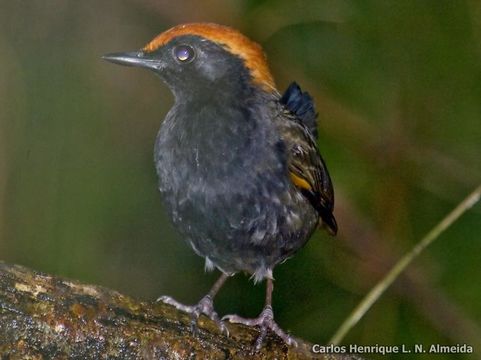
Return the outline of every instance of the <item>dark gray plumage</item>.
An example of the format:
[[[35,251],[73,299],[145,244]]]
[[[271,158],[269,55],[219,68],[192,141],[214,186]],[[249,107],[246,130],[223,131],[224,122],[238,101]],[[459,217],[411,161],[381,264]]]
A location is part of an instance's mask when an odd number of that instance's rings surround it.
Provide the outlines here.
[[[260,47],[233,29],[213,24],[188,24],[175,27],[161,34],[139,52],[106,55],[105,59],[116,63],[143,67],[154,71],[169,86],[175,97],[175,102],[162,124],[156,139],[154,155],[160,190],[173,221],[197,254],[206,258],[206,269],[217,268],[223,273],[211,290],[196,306],[186,306],[169,297],[160,299],[196,316],[203,312],[226,330],[213,308],[213,298],[229,275],[239,272],[251,273],[256,281],[267,279],[266,306],[258,318],[245,319],[233,314],[226,317],[230,321],[259,326],[262,330],[255,346],[260,347],[267,329],[272,330],[289,344],[295,344],[294,339],[288,335],[274,322],[271,301],[273,286],[272,271],[276,265],[291,256],[303,246],[320,223],[332,234],[336,234],[337,226],[333,215],[334,197],[330,176],[316,146],[316,115],[311,96],[293,83],[282,97],[277,91]]]
[[[240,108],[225,107],[226,99],[215,93],[208,103],[204,103],[201,110],[192,112],[192,104],[177,102],[164,120],[156,141],[155,156],[156,167],[159,175],[159,186],[175,223],[187,238],[197,253],[205,257],[222,271],[230,273],[245,271],[255,275],[258,281],[270,274],[275,265],[290,256],[306,242],[318,223],[318,215],[316,211],[289,178],[288,152],[295,151],[290,141],[296,131],[305,131],[301,124],[295,121],[278,102],[279,98],[276,94],[245,94],[251,102],[246,112],[243,102],[237,102]],[[246,86],[245,92],[253,91]],[[285,124],[286,119],[293,124]]]

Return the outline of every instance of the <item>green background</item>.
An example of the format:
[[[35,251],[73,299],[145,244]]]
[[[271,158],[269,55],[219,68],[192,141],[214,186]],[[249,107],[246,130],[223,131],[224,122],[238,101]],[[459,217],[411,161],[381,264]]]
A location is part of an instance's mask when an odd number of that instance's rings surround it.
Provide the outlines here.
[[[326,342],[360,299],[412,245],[481,181],[481,4],[477,1],[340,1],[252,1],[96,1],[50,0],[14,1],[0,0],[0,259],[87,282],[104,285],[148,301],[166,293],[185,303],[195,303],[207,290],[218,274],[204,274],[203,263],[176,233],[165,214],[157,188],[152,156],[154,139],[160,123],[174,100],[166,87],[151,72],[115,66],[99,60],[104,53],[139,49],[158,33],[180,22],[211,21],[233,26],[264,45],[280,91],[294,79],[314,96],[319,114],[319,146],[329,166],[336,192],[336,214],[340,230],[336,239],[317,231],[306,247],[275,271],[274,307],[279,324],[294,334],[321,345]],[[481,207],[478,203],[415,262],[346,338],[344,344],[470,344],[476,347],[475,355],[437,355],[436,359],[481,358]],[[215,304],[219,312],[254,316],[262,309],[264,288],[240,274],[221,291]]]

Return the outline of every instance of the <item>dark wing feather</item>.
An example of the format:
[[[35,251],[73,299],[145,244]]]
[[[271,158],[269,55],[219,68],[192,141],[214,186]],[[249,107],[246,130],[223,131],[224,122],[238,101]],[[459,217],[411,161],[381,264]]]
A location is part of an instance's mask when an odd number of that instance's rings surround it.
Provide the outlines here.
[[[315,109],[313,100],[309,93],[303,92],[297,83],[293,81],[289,86],[280,99],[280,103],[282,104],[301,120],[308,128],[312,135],[317,139],[318,135],[317,128],[317,115]]]
[[[336,221],[332,213],[334,205],[334,194],[331,180],[325,163],[320,155],[313,135],[308,124],[298,114],[299,110],[302,106],[291,109],[288,104],[284,104],[278,124],[288,155],[288,167],[291,179],[301,192],[318,212],[324,226],[332,234],[336,234],[337,230],[337,226]],[[311,98],[309,104],[310,110],[303,114],[315,113]],[[300,88],[296,85],[300,92]]]

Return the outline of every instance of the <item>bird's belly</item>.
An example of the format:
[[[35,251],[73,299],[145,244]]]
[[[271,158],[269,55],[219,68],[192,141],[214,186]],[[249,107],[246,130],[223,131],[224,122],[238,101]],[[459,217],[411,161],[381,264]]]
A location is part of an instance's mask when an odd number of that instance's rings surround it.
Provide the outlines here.
[[[171,172],[167,174],[160,174],[160,188],[169,211],[175,224],[198,254],[205,257],[222,271],[229,272],[243,271],[257,275],[262,279],[278,263],[290,256],[305,244],[318,222],[317,213],[297,191],[291,184],[280,180],[278,175],[269,178],[268,174],[255,178],[234,174],[220,178],[214,178],[207,176],[183,176]]]

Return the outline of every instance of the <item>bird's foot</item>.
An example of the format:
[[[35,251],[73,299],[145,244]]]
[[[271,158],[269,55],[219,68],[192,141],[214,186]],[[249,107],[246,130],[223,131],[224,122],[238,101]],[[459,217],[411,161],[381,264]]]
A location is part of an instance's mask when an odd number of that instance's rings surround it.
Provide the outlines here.
[[[232,323],[238,323],[243,324],[249,326],[260,326],[260,334],[255,343],[255,349],[258,350],[261,348],[268,329],[269,329],[282,339],[287,345],[297,346],[297,341],[283,330],[279,326],[274,320],[273,311],[271,306],[267,305],[263,310],[260,315],[256,318],[244,318],[237,315],[227,315],[222,318],[222,320],[227,320]]]
[[[162,301],[162,302],[172,306],[179,310],[187,313],[191,315],[192,319],[191,325],[194,332],[197,328],[197,321],[200,315],[203,314],[216,323],[221,332],[227,335],[229,335],[228,329],[215,310],[214,311],[212,296],[206,295],[195,305],[185,305],[177,301],[169,296],[162,296],[157,299],[157,302]]]

